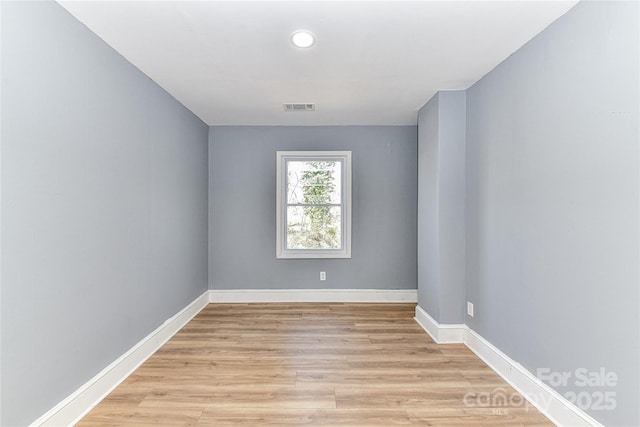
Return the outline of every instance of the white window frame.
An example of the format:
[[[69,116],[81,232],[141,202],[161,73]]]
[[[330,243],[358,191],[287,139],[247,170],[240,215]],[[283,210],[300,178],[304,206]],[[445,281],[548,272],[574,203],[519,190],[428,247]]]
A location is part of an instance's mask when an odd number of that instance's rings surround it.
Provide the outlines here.
[[[277,151],[277,165],[276,170],[277,178],[276,217],[277,221],[276,232],[276,255],[278,259],[341,258],[351,258],[351,207],[352,203],[351,192],[352,182],[351,151]],[[341,162],[342,166],[341,193],[342,198],[341,203],[341,249],[286,249],[287,217],[287,173],[286,162],[291,160],[310,161],[319,160],[323,161],[327,160]]]

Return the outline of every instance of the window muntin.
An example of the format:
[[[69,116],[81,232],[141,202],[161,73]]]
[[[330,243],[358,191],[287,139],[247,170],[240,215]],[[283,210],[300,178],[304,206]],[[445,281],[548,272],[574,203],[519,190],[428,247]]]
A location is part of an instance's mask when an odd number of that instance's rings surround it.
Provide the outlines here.
[[[351,152],[277,152],[277,159],[277,258],[350,258]]]

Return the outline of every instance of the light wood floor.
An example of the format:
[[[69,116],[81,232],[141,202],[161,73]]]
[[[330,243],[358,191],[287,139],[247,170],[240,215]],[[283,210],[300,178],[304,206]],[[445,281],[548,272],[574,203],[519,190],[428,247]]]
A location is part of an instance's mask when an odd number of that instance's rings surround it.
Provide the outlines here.
[[[211,304],[207,307],[85,417],[78,426],[208,426],[263,425],[284,426],[329,425],[351,426],[436,425],[482,426],[553,425],[532,407],[524,404],[510,387],[463,345],[436,345],[412,318],[416,304],[308,304]],[[511,398],[511,405],[490,405],[490,401],[501,396]]]

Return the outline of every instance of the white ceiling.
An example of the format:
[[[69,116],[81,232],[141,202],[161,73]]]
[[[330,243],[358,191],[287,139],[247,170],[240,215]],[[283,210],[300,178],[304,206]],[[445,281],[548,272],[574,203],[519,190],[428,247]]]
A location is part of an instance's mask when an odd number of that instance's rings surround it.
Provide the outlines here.
[[[59,1],[67,10],[209,125],[411,125],[417,122],[417,110],[438,90],[465,89],[478,80],[574,5],[576,1],[360,1],[356,2],[308,1],[225,1],[125,1]],[[308,29],[317,36],[317,43],[310,49],[294,48],[289,41],[290,34],[299,29]],[[316,103],[316,112],[285,112],[282,103]]]

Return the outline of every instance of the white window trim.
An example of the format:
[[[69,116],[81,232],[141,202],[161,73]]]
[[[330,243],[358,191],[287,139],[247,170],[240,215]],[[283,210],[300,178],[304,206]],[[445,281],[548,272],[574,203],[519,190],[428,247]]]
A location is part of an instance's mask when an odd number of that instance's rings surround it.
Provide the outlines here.
[[[276,215],[277,222],[276,229],[276,255],[278,259],[304,259],[351,258],[351,211],[352,199],[351,194],[352,184],[351,151],[277,151],[277,165],[276,170],[277,180]],[[293,159],[313,159],[315,158],[335,158],[343,162],[342,203],[343,208],[341,225],[343,248],[338,250],[330,249],[286,249],[285,245],[286,239],[286,198],[287,190],[283,187],[286,183],[286,172],[285,161]]]

